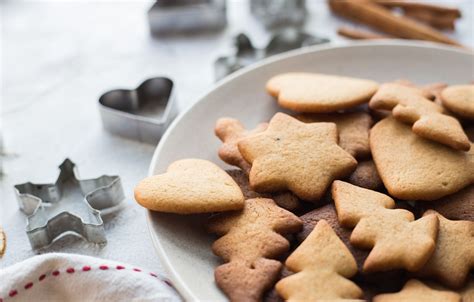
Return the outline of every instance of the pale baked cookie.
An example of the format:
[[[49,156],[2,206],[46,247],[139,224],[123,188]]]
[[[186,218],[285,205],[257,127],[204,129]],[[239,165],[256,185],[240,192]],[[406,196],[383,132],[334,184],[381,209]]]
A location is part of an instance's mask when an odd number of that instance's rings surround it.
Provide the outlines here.
[[[281,235],[298,232],[302,226],[301,220],[293,214],[277,206],[271,199],[257,198],[246,200],[243,211],[223,213],[211,218],[208,224],[208,230],[221,237],[213,244],[212,249],[215,254],[223,259],[226,263],[216,268],[215,273],[215,279],[217,284],[232,301],[260,301],[265,291],[271,288],[278,278],[282,265],[279,261],[273,260],[288,251],[290,246],[288,240]]]
[[[329,114],[308,114],[297,116],[296,118],[306,123],[323,122],[331,122],[336,124],[339,137],[339,145],[350,154],[357,159],[362,158],[366,158],[370,156],[369,137],[369,131],[373,122],[371,116],[365,112],[353,112],[351,113]]]
[[[350,243],[351,229],[343,227],[339,224],[334,204],[330,203],[322,207],[313,210],[299,217],[303,222],[303,230],[296,235],[296,240],[300,243],[306,239],[319,221],[324,220],[329,224],[336,234],[346,246],[353,256],[356,261],[358,269],[358,275],[354,278],[363,289],[364,293],[364,299],[370,301],[372,297],[380,291],[396,291],[405,283],[406,279],[405,277],[406,273],[402,270],[395,270],[388,272],[367,273],[362,271],[363,265],[370,251],[357,248]]]
[[[412,131],[418,135],[427,139],[432,140],[459,150],[468,151],[470,148],[470,142],[463,130],[461,125],[457,119],[444,113],[443,107],[425,98],[422,90],[416,88],[394,83],[387,83],[380,86],[379,90],[371,99],[369,104],[370,108],[377,110],[392,110],[392,114],[394,118],[405,123],[412,125]]]
[[[240,139],[244,138],[252,134],[258,133],[263,131],[267,128],[268,124],[266,123],[259,124],[254,130],[246,130],[243,126],[237,119],[229,118],[221,118],[216,122],[215,129],[215,134],[223,143],[219,149],[218,152],[219,157],[225,162],[231,165],[239,167],[248,174],[250,170],[250,164],[243,158],[238,149],[237,143],[238,143]]]
[[[375,82],[370,80],[330,75],[311,73],[294,73],[280,74],[271,78],[266,84],[266,88],[269,94],[277,98],[279,105],[285,108],[299,112],[318,113],[322,113],[335,112],[339,110],[353,107],[367,102],[376,91],[379,85]]]
[[[226,172],[231,176],[241,189],[245,198],[246,199],[259,198],[257,197],[268,198],[273,199],[277,205],[288,210],[293,211],[301,207],[301,203],[297,196],[290,192],[274,193],[272,194],[258,193],[252,190],[251,190],[247,174],[241,170],[227,170]]]
[[[4,232],[2,228],[0,226],[0,258],[4,255],[6,248],[6,237]]]
[[[370,131],[370,142],[373,159],[382,180],[390,195],[400,199],[409,200],[435,200],[458,191],[474,182],[474,150],[472,149],[468,152],[458,151],[448,147],[422,138],[414,134],[408,125],[399,122],[392,118],[388,118],[378,122]]]
[[[135,187],[135,199],[139,204],[148,209],[155,211],[183,214],[213,212],[225,211],[242,209],[244,205],[244,198],[240,188],[230,176],[223,170],[216,165],[208,161],[199,159],[184,159],[172,163],[168,168],[166,173],[145,178]]]
[[[324,206],[313,210],[299,217],[303,222],[303,229],[296,236],[297,241],[301,243],[306,239],[313,230],[316,225],[319,221],[324,220],[329,224],[336,234],[346,246],[356,260],[357,266],[359,271],[362,271],[363,264],[369,253],[367,250],[358,249],[353,246],[350,242],[351,229],[342,227],[339,223],[337,216],[335,207],[333,203],[330,203]]]
[[[450,288],[461,288],[465,283],[468,277],[470,270],[474,268],[474,221],[457,220],[457,221],[447,219],[435,211],[430,210],[424,213],[424,217],[431,215],[437,215],[440,222],[436,247],[435,252],[422,269],[416,273],[419,275],[434,278]]]
[[[379,175],[373,160],[367,160],[358,163],[357,167],[353,173],[352,173],[348,179],[348,182],[357,186],[372,190],[378,190],[383,188],[383,183]]]
[[[461,302],[461,296],[454,292],[450,291],[446,291],[436,290],[429,287],[418,280],[413,279],[409,280],[400,292],[396,293],[383,294],[375,296],[373,300],[375,302],[417,302],[421,301],[440,302]]]
[[[325,220],[320,220],[310,234],[287,259],[285,263],[286,267],[291,271],[296,273],[279,281],[276,285],[277,292],[287,301],[318,301],[342,299],[356,299],[362,297],[362,290],[354,283],[348,279],[357,273],[357,265],[351,253]]]
[[[395,203],[393,199],[381,193],[358,187],[342,181],[335,181],[332,186],[332,196],[335,203],[339,223],[344,227],[354,228],[350,238],[351,244],[362,249],[372,249],[364,263],[363,270],[367,272],[385,271],[403,268],[409,271],[417,271],[426,263],[435,250],[436,239],[438,228],[438,220],[436,215],[429,215],[415,221],[414,215],[409,211],[401,209],[395,209]]]
[[[400,79],[393,82],[394,83],[407,86],[410,87],[421,89],[422,93],[423,96],[428,99],[435,102],[435,103],[440,104],[441,101],[440,98],[441,91],[448,86],[446,83],[443,83],[439,82],[427,84],[428,85],[419,86],[408,80],[404,79]]]
[[[347,176],[356,168],[357,162],[352,156],[337,145],[337,129],[335,123],[304,123],[286,114],[278,113],[271,120],[268,128],[263,132],[243,139],[238,143],[239,149],[245,160],[252,164],[250,175],[250,184],[253,189],[259,192],[276,192],[286,190],[290,190],[303,200],[312,201],[318,201],[323,195],[328,187],[334,179],[343,178]]]
[[[469,85],[456,85],[450,86],[445,89],[441,92],[441,96],[442,104],[448,109],[458,115],[462,117],[470,119],[474,119],[474,84]]]
[[[422,86],[422,89],[426,91],[432,95],[429,97],[428,98],[432,99],[436,104],[440,105],[442,104],[441,95],[442,90],[446,88],[448,85],[445,83],[433,83],[429,84]]]

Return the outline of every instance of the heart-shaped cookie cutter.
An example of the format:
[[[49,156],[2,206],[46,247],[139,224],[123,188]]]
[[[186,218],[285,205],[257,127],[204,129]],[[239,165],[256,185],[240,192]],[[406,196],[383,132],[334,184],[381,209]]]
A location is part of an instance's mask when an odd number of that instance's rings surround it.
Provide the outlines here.
[[[287,28],[273,35],[267,45],[263,48],[259,48],[255,47],[249,37],[242,33],[233,38],[233,42],[235,50],[234,54],[226,56],[220,57],[215,61],[214,68],[216,81],[238,70],[262,59],[279,53],[303,47],[325,43],[329,42],[329,39],[318,37],[294,28]]]
[[[111,176],[105,175],[94,179],[80,180],[77,173],[75,164],[67,158],[59,167],[60,173],[55,183],[47,184],[34,184],[30,182],[17,185],[14,188],[20,208],[28,217],[28,222],[26,230],[30,243],[33,249],[41,248],[49,245],[57,238],[67,233],[74,233],[93,243],[106,243],[106,238],[101,214],[106,214],[116,209],[125,198],[119,176]]]
[[[99,107],[102,120],[105,129],[114,134],[147,143],[156,144],[159,140],[168,126],[176,116],[178,112],[173,82],[169,78],[161,77],[155,77],[145,81],[134,90],[120,89],[111,90],[103,94],[99,99]]]

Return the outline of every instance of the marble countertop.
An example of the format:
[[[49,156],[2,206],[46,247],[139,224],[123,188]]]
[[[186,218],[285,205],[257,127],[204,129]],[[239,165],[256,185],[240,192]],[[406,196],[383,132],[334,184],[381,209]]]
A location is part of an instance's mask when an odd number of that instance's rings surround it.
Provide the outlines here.
[[[5,173],[0,179],[0,223],[6,232],[8,245],[6,254],[0,261],[0,269],[34,255],[24,231],[26,218],[19,210],[13,191],[13,185],[29,181],[38,183],[53,182],[59,171],[57,167],[66,157],[77,163],[81,178],[91,178],[106,174],[121,175],[126,197],[125,205],[122,210],[104,219],[109,244],[102,246],[93,245],[71,236],[63,237],[48,248],[37,252],[72,252],[126,262],[158,272],[164,272],[153,249],[146,223],[145,211],[133,201],[133,186],[146,175],[155,146],[140,143],[111,135],[102,129],[97,103],[98,97],[105,91],[119,87],[133,88],[147,78],[159,75],[168,76],[175,81],[180,109],[184,110],[214,84],[213,63],[217,56],[230,52],[231,37],[240,32],[247,32],[258,47],[265,45],[269,38],[269,32],[249,14],[247,0],[228,0],[228,27],[219,33],[159,38],[151,38],[145,13],[151,5],[152,1],[106,2],[40,2],[8,0],[1,2],[1,68],[2,110],[1,117],[5,148],[3,163]],[[304,27],[308,32],[330,38],[336,43],[343,40],[335,35],[336,27],[345,22],[331,16],[324,0],[307,0],[310,15]],[[453,37],[474,48],[473,19],[474,1],[458,0],[465,15]]]

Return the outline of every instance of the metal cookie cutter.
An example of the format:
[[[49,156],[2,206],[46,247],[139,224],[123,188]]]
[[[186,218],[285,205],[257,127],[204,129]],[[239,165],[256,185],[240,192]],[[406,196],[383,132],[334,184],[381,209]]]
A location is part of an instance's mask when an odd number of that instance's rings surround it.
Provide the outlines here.
[[[321,38],[304,32],[297,29],[289,28],[274,34],[265,48],[255,48],[247,35],[241,33],[234,38],[235,53],[233,55],[220,57],[216,60],[214,65],[216,82],[217,81],[239,69],[249,65],[264,58],[283,52],[298,48],[330,42],[325,38]]]
[[[299,26],[304,23],[307,13],[305,4],[305,0],[250,0],[250,8],[253,15],[264,24],[265,27],[269,28],[281,26]]]
[[[105,243],[106,239],[101,215],[116,209],[125,197],[119,176],[109,176],[105,175],[95,179],[79,180],[76,172],[75,165],[71,160],[67,159],[60,166],[60,175],[54,184],[34,184],[30,182],[14,186],[21,211],[28,215],[28,222],[26,230],[32,248],[36,249],[47,246],[63,234],[73,232],[91,242],[98,243]]]
[[[155,35],[164,35],[173,34],[181,32],[191,32],[217,30],[225,27],[227,23],[226,14],[226,4],[225,0],[157,0],[148,12],[148,16],[151,33]]]
[[[112,133],[129,138],[152,144],[156,144],[159,140],[168,126],[176,116],[178,112],[173,82],[169,79],[164,77],[157,77],[146,80],[134,90],[118,89],[104,93],[99,99],[99,105],[102,121],[105,129]]]

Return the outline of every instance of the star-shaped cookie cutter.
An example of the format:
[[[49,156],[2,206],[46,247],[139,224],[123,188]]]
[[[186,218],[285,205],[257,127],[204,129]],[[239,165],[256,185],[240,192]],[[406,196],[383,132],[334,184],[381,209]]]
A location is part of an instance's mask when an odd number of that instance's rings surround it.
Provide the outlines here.
[[[233,38],[234,49],[234,53],[230,55],[220,57],[214,62],[215,80],[217,81],[234,72],[240,69],[270,56],[298,48],[326,43],[328,43],[329,39],[316,36],[307,33],[299,29],[291,28],[286,28],[288,29],[281,30],[273,34],[264,48],[258,48],[254,46],[250,38],[246,35],[241,33]]]
[[[14,188],[20,208],[28,217],[26,232],[33,250],[50,245],[56,239],[66,233],[74,233],[93,243],[106,243],[106,238],[101,214],[106,214],[116,210],[125,197],[119,176],[112,176],[104,175],[96,179],[79,180],[75,165],[70,159],[66,159],[60,166],[60,174],[54,184],[34,184],[30,182],[17,185]]]

